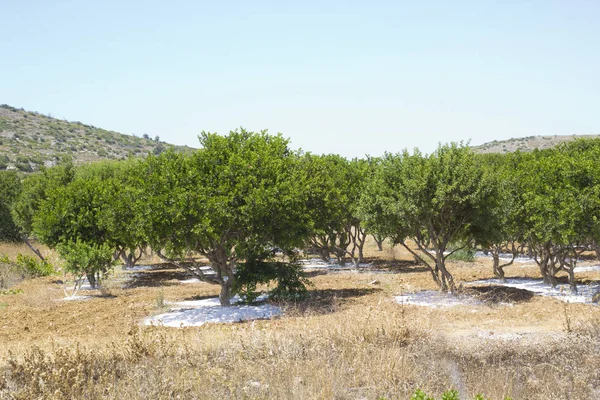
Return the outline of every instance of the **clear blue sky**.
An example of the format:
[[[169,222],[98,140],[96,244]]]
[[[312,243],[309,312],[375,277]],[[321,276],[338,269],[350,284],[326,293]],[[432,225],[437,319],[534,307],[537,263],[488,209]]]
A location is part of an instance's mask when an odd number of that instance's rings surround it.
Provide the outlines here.
[[[293,146],[317,153],[337,153],[351,157],[417,147],[429,153],[440,142],[470,140],[477,144],[496,139],[543,134],[600,134],[600,1],[348,1],[51,1],[0,1],[0,102],[129,134],[159,136],[165,141],[197,147],[197,134],[202,130],[225,133],[240,126],[253,130],[268,129],[290,138]]]

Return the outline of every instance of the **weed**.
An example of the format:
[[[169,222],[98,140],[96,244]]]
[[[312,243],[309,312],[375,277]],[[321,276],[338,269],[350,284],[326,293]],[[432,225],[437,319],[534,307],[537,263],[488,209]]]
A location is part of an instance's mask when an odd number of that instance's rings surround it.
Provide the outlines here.
[[[0,291],[0,295],[12,295],[21,294],[25,292],[21,289],[17,288],[13,288],[8,290]]]

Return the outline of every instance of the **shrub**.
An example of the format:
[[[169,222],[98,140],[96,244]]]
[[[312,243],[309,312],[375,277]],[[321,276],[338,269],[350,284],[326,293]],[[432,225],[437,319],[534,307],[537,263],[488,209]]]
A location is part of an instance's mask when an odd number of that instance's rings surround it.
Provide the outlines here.
[[[276,287],[269,292],[270,298],[274,300],[278,300],[297,299],[303,297],[306,293],[306,288],[307,280],[301,267],[297,265],[280,262],[274,262],[258,260],[252,260],[240,264],[236,273],[236,286],[233,288],[245,302],[250,303],[254,302],[259,294],[256,290],[258,284],[266,284],[270,282],[276,282]]]
[[[81,276],[86,275],[89,282],[94,289],[97,283],[105,276],[114,265],[113,252],[111,248],[106,244],[99,245],[91,243],[87,243],[79,240],[61,243],[57,246],[57,250],[65,262],[65,269],[77,276]]]
[[[410,400],[435,400],[435,398],[427,395],[426,393],[419,389],[418,388],[412,396]],[[457,390],[448,390],[442,394],[441,400],[460,400],[459,394]],[[477,394],[474,398],[474,400],[487,400],[482,394]],[[513,400],[510,398],[505,396],[504,400]]]
[[[457,251],[450,256],[449,259],[459,261],[470,262],[474,262],[475,258],[475,252],[474,250],[469,248],[465,248]]]
[[[44,260],[39,260],[31,256],[24,255],[20,253],[17,256],[16,265],[24,271],[29,275],[34,277],[47,276],[51,275],[55,272],[53,266],[49,263]]]
[[[33,172],[33,170],[29,162],[25,163],[18,162],[17,164],[16,162],[16,168],[21,171],[24,172]]]
[[[472,245],[467,243],[466,247],[464,242],[457,242],[455,243],[450,243],[448,247],[448,251],[456,251],[448,258],[451,260],[469,262],[474,262],[475,258],[475,251]]]

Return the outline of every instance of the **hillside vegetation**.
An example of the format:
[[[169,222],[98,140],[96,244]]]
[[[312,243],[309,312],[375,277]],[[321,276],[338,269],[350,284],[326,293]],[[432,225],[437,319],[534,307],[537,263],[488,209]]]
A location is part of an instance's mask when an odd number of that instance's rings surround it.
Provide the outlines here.
[[[107,159],[123,159],[130,156],[143,157],[152,153],[157,154],[171,148],[177,151],[188,151],[192,148],[172,145],[164,142],[157,138],[131,136],[106,130],[78,122],[72,122],[55,118],[38,113],[15,108],[7,105],[0,105],[0,170],[15,169],[26,172],[34,171],[44,165],[51,166],[64,157],[71,157],[76,164]]]
[[[519,138],[513,138],[506,140],[494,141],[473,147],[475,152],[480,153],[505,153],[514,152],[518,150],[526,152],[536,149],[547,149],[555,147],[559,144],[565,142],[583,138],[599,138],[600,135],[554,135],[552,136],[531,136]]]

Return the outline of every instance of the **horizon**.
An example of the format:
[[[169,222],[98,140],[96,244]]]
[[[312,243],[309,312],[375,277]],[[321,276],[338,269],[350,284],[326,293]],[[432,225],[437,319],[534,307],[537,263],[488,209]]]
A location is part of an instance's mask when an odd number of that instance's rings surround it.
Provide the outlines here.
[[[422,5],[381,1],[368,5],[332,1],[326,4],[311,1],[292,5],[269,1],[216,4],[206,2],[144,3],[146,7],[112,1],[91,5],[68,2],[28,1],[6,5],[0,19],[0,33],[12,40],[0,42],[0,51],[8,56],[0,66],[0,83],[1,103],[138,137],[147,134],[173,144],[198,147],[197,136],[202,130],[224,134],[241,126],[253,131],[267,130],[272,134],[281,133],[293,146],[315,154],[336,153],[351,158],[417,148],[428,154],[440,143],[469,141],[473,146],[520,137],[600,134],[600,81],[595,75],[600,66],[600,54],[593,51],[600,36],[600,5],[590,2],[517,2],[504,5],[432,2]]]

